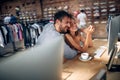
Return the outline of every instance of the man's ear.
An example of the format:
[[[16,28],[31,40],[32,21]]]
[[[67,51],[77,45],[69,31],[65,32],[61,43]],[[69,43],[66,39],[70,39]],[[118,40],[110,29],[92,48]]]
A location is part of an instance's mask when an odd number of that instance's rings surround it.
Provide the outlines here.
[[[56,22],[59,26],[60,24],[60,20],[57,19]]]

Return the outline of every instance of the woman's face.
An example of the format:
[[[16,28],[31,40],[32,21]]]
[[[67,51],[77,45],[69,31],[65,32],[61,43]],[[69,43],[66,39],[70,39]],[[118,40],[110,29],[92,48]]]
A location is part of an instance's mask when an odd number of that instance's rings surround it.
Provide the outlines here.
[[[73,19],[71,20],[70,29],[69,27],[70,31],[77,31],[77,25],[75,20]]]

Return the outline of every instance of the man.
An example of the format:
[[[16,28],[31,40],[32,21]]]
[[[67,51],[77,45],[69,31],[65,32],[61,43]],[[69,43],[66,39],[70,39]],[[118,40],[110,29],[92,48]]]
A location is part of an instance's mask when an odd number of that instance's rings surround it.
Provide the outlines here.
[[[77,18],[79,26],[77,27],[81,28],[85,28],[87,23],[86,24],[87,18],[87,17],[84,11],[85,10],[81,10],[79,14],[78,13]]]
[[[4,18],[4,24],[9,24],[10,20],[11,19],[10,14]]]
[[[70,26],[71,18],[72,16],[68,13],[64,11],[58,11],[54,16],[54,24],[50,23],[49,23],[46,25],[45,26],[42,33],[40,35],[38,39],[37,45],[38,44],[39,45],[49,42],[53,39],[58,37],[62,35],[60,34],[64,34],[68,32],[67,31]],[[68,59],[72,59],[73,58],[77,55],[77,51],[72,49],[65,43],[64,46],[64,58]]]

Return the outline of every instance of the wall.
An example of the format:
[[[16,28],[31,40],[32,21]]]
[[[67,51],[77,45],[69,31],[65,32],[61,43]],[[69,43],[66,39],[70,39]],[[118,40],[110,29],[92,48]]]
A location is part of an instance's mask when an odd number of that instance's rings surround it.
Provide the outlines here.
[[[0,3],[1,7],[2,14],[5,14],[3,16],[8,14],[12,14],[16,15],[16,9],[15,11],[16,6],[19,6],[20,7],[20,11],[25,14],[26,13],[31,13],[31,14],[35,12],[37,16],[38,19],[42,18],[41,14],[42,14],[41,10],[40,1],[38,0],[14,0],[10,1],[7,1],[1,4]]]
[[[102,22],[102,18],[107,17],[108,17],[108,15],[113,13],[115,12],[110,12],[110,9],[115,8],[116,8],[116,12],[120,13],[120,0],[11,0],[12,1],[8,1],[2,4],[0,4],[1,6],[1,10],[2,14],[9,13],[15,14],[15,8],[16,6],[20,6],[21,10],[24,14],[27,14],[28,12],[32,14],[36,13],[37,17],[37,19],[46,18],[53,18],[55,12],[56,12],[61,9],[63,9],[71,13],[74,13],[72,12],[80,10],[80,8],[86,8],[86,12],[91,12],[91,16],[90,14],[89,16],[90,13],[88,13],[88,17],[89,24],[93,23],[96,27],[96,32],[94,33],[94,37],[104,37],[102,36],[106,37],[107,36],[106,33],[106,28],[105,30],[106,22],[105,20],[104,22],[104,18]],[[97,8],[97,5],[100,13],[100,19],[94,19],[94,14],[93,16],[94,11],[98,10],[93,8]],[[107,9],[107,12],[102,12],[103,7],[107,7],[104,9]],[[42,1],[42,9],[40,4],[40,2],[41,1]],[[32,16],[26,16],[27,18]],[[112,5],[113,5],[113,7],[109,7]],[[105,18],[106,21],[108,19],[106,18]],[[68,6],[67,7],[67,8],[64,7]],[[107,15],[104,15],[105,14]],[[24,16],[23,17],[24,19]]]
[[[106,17],[110,14],[114,13],[115,12],[111,12],[109,11],[113,8],[114,10],[114,8],[116,9],[116,13],[119,13],[120,11],[120,0],[10,0],[10,1],[8,0],[8,1],[2,4],[0,4],[1,6],[1,10],[3,14],[8,13],[16,14],[15,13],[15,8],[16,6],[20,6],[22,12],[29,11],[27,12],[32,12],[32,11],[37,13],[37,18],[43,18],[41,17],[46,18],[53,17],[54,13],[59,10],[59,8],[63,9],[67,6],[68,8],[64,10],[66,10],[71,13],[74,13],[72,12],[80,10],[80,8],[84,8],[86,11],[87,12],[91,12],[91,15],[90,13],[86,13],[88,14],[89,21],[91,22],[95,22],[94,16],[94,12],[97,11],[99,11],[100,17],[100,19],[103,19],[105,15],[105,17]],[[102,12],[103,8],[104,9],[108,10],[106,12]],[[42,1],[42,11],[41,8],[40,1]],[[99,22],[97,19],[96,22]],[[90,9],[90,10],[88,9],[89,7]],[[112,7],[109,6],[114,6]],[[108,18],[104,18],[106,19]],[[114,3],[111,3],[112,2]]]
[[[55,15],[53,14],[59,10],[65,10],[71,13],[73,13],[75,11],[79,10],[78,0],[77,2],[77,0],[51,0],[47,1],[49,0],[44,0],[43,3],[43,17],[46,18],[51,18]]]

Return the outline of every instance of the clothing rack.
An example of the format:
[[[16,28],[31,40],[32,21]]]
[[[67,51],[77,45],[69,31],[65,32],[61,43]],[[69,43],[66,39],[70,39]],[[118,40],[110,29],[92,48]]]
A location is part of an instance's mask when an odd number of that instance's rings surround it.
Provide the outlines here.
[[[23,26],[23,30],[24,42],[25,47],[28,48],[34,46],[36,43],[38,36],[40,36],[40,34],[42,31],[42,26],[35,22],[30,23],[32,22],[21,22],[22,26]]]
[[[1,43],[3,46],[0,46],[0,54],[1,56],[7,54],[7,53],[12,53],[15,52],[21,49],[21,48],[23,48],[23,46],[20,46],[18,47],[18,45],[16,45],[16,42],[21,42],[22,40],[17,40],[17,41],[15,40],[15,36],[18,36],[20,38],[20,32],[18,31],[18,33],[15,34],[15,32],[14,29],[16,28],[17,31],[19,27],[18,26],[19,23],[16,24],[16,27],[14,27],[15,26],[15,24],[13,24],[11,25],[11,24],[4,24],[4,26],[3,25],[0,26],[0,30],[2,35],[1,35],[1,39],[3,39],[3,43]],[[21,34],[21,37],[22,37],[22,34]],[[14,29],[12,29],[14,27]],[[13,25],[14,25],[14,26]],[[21,32],[22,33],[22,32]],[[19,35],[18,35],[19,34]],[[21,44],[21,43],[20,44]]]
[[[4,47],[0,47],[0,55],[3,56],[8,53],[13,53],[21,50],[24,49],[31,47],[35,45],[36,45],[37,39],[40,35],[40,34],[42,31],[43,26],[42,23],[38,22],[31,22],[33,23],[29,22],[20,22],[18,23],[11,24],[9,25],[21,24],[22,28],[22,34],[23,40],[18,41],[14,41],[12,38],[12,40],[9,44],[8,42],[4,41]],[[2,27],[7,28],[5,29],[9,31],[9,29],[6,24],[4,24],[0,26],[1,30],[0,31],[2,30]],[[11,34],[13,38],[14,35],[12,32],[12,34],[8,33],[9,37]]]

